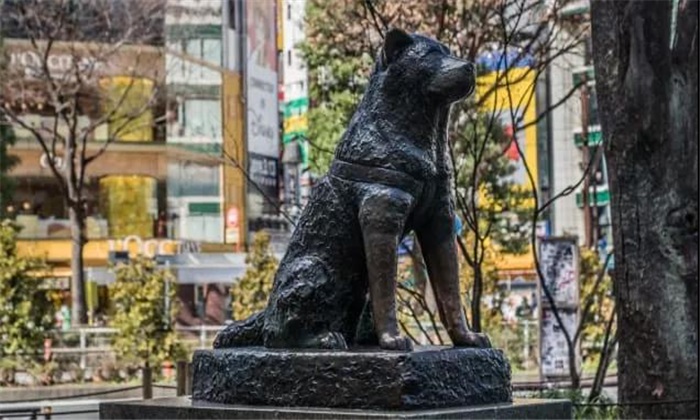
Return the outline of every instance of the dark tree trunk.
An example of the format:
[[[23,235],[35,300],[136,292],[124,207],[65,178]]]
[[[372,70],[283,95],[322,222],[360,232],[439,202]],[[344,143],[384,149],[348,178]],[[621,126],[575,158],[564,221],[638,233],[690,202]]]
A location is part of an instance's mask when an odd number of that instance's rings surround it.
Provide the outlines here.
[[[476,264],[473,268],[474,283],[472,290],[472,304],[471,308],[472,316],[472,330],[476,332],[481,332],[481,303],[483,287],[483,281],[482,268],[480,264]]]
[[[624,415],[633,418],[698,418],[698,125],[698,1],[593,1],[592,6],[593,53],[596,72],[596,85],[609,168],[609,177],[612,200],[615,271],[614,281],[618,315],[619,360],[619,396],[621,402],[680,401],[672,404],[634,405],[623,409]]]
[[[84,270],[83,251],[86,240],[85,218],[82,210],[71,205],[69,212],[71,227],[72,253],[71,254],[71,270],[72,274],[71,281],[71,298],[72,302],[71,309],[71,316],[73,324],[82,325],[86,325],[87,323]]]

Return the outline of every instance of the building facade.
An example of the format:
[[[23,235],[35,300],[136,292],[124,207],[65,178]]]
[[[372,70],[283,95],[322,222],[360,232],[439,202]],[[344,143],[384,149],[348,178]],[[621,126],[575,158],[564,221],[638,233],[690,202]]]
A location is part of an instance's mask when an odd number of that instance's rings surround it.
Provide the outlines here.
[[[310,190],[310,175],[308,171],[308,144],[307,139],[308,121],[307,114],[309,106],[308,85],[308,71],[298,45],[305,40],[305,27],[304,19],[306,0],[280,0],[280,16],[282,32],[281,48],[282,92],[281,98],[282,106],[283,136],[282,134],[283,152],[282,162],[284,174],[285,200],[286,209],[293,217],[297,217],[307,202]]]
[[[217,1],[163,0],[165,7],[157,43],[124,45],[103,82],[96,86],[120,94],[129,86],[138,86],[140,92],[158,88],[158,100],[146,107],[140,127],[114,140],[88,168],[85,182],[88,242],[83,253],[86,269],[89,309],[93,312],[104,311],[105,286],[114,278],[108,267],[117,252],[124,251],[132,257],[140,254],[158,258],[175,255],[169,260],[178,277],[180,298],[183,304],[180,322],[189,325],[205,322],[219,325],[227,318],[228,286],[245,272],[245,249],[251,233],[263,228],[272,231],[278,256],[285,250],[290,227],[278,212],[282,185],[276,38],[277,40],[276,1],[228,0]],[[71,248],[68,209],[57,191],[58,183],[47,163],[48,158],[27,130],[14,126],[17,141],[10,153],[20,159],[10,174],[18,184],[12,202],[2,204],[21,226],[19,249],[24,255],[44,256],[52,267],[53,284],[69,291]],[[18,30],[5,37],[4,47],[12,69],[30,76],[37,57],[26,38]],[[47,126],[52,112],[42,101],[20,101],[21,95],[9,98],[4,91],[2,100],[16,103],[26,124],[35,127]],[[86,151],[100,150],[113,128],[100,125],[89,138]],[[57,42],[49,61],[59,72],[71,67],[71,59]],[[101,118],[101,104],[93,104],[78,120],[81,126],[88,126]],[[123,80],[120,75],[135,68],[140,77],[137,82]],[[71,42],[70,51],[82,48]]]
[[[551,112],[551,135],[552,193],[555,194],[572,185],[581,184],[574,194],[562,197],[554,203],[551,215],[552,234],[556,236],[577,236],[580,245],[599,250],[603,256],[609,252],[612,242],[610,219],[610,197],[607,180],[607,169],[603,147],[603,138],[599,121],[593,66],[591,59],[591,41],[589,35],[578,50],[557,57],[549,68],[549,87],[551,94],[551,103],[556,103],[576,86],[581,86],[575,95]],[[563,17],[577,18],[589,14],[589,0],[580,0],[569,4],[561,12]]]

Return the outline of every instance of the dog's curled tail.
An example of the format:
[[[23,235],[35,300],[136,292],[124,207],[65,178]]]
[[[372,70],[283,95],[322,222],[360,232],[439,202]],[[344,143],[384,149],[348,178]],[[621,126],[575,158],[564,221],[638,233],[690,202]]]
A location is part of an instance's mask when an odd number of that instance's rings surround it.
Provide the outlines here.
[[[214,340],[213,348],[225,348],[247,346],[263,346],[263,334],[262,336],[265,315],[265,311],[261,311],[244,320],[240,321],[235,321],[227,326],[218,333]]]

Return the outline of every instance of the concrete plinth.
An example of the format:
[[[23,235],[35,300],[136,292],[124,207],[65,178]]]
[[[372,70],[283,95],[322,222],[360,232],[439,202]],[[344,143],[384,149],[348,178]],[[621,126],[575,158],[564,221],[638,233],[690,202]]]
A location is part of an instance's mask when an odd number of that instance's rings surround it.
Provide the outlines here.
[[[238,404],[279,407],[317,407],[351,409],[405,410],[454,407],[504,403],[512,401],[510,365],[500,350],[442,347],[421,347],[412,352],[385,351],[377,349],[344,351],[322,351],[276,350],[264,348],[242,348],[196,351],[193,361],[193,400],[225,404]]]
[[[518,399],[510,403],[440,409],[416,410],[377,410],[268,407],[218,404],[198,401],[193,401],[188,397],[177,397],[134,402],[112,402],[100,404],[100,419],[273,419],[409,419],[572,419],[572,406],[568,400],[548,400]]]

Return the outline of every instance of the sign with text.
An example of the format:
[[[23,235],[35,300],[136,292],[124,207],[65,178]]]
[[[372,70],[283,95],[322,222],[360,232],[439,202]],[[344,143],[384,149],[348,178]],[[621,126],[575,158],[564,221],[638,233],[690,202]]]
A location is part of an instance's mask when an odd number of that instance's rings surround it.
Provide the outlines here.
[[[569,376],[570,371],[568,345],[563,332],[555,318],[554,313],[551,308],[543,308],[541,314],[540,352],[541,360],[541,373],[544,378]],[[561,309],[559,313],[562,323],[569,334],[572,338],[578,323],[577,310]],[[577,364],[579,360],[578,351],[576,351]]]
[[[542,381],[552,377],[566,377],[570,375],[569,349],[564,330],[572,340],[579,322],[579,251],[577,239],[572,237],[551,237],[541,239],[539,246],[539,263],[543,278],[539,281],[538,306],[540,310],[540,373]],[[577,367],[580,363],[580,351],[578,347],[574,349]],[[545,292],[545,287],[552,298],[554,305],[548,299]],[[554,306],[557,310],[561,323],[557,321],[554,312]]]
[[[579,260],[578,244],[575,238],[548,238],[541,240],[539,248],[539,258],[540,266],[543,276],[543,282],[558,307],[577,307],[579,302],[578,268]],[[542,287],[541,290],[541,298],[544,305],[550,304]]]
[[[247,138],[248,150],[253,153],[270,157],[279,157],[279,115],[277,91],[278,87],[277,73],[276,22],[275,16],[277,4],[275,0],[257,0],[245,2],[246,12],[246,73],[247,99],[246,103],[247,113]]]
[[[265,215],[278,215],[279,187],[279,161],[278,159],[251,153],[249,156],[249,172],[251,180],[248,190],[249,201],[248,216],[249,220],[259,218]]]

